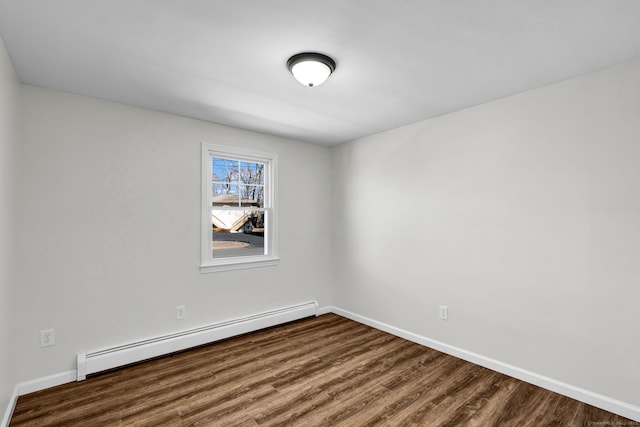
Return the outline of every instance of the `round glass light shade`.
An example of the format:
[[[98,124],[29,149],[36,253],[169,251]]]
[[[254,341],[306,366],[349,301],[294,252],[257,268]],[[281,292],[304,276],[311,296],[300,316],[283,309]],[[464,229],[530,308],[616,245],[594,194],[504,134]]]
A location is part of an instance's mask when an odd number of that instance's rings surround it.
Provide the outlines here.
[[[315,53],[301,53],[290,58],[287,64],[291,72],[298,82],[306,86],[311,87],[317,86],[326,81],[329,76],[335,69],[335,62],[330,58],[324,55]]]

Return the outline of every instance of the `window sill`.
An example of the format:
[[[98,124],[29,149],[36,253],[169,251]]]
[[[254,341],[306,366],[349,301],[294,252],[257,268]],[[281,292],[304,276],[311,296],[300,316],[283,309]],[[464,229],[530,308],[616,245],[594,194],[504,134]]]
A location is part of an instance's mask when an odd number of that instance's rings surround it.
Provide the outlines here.
[[[231,258],[207,264],[202,264],[200,267],[200,273],[211,273],[225,271],[274,266],[279,264],[280,259],[276,257],[268,258],[261,257],[257,258],[248,259],[244,258]]]

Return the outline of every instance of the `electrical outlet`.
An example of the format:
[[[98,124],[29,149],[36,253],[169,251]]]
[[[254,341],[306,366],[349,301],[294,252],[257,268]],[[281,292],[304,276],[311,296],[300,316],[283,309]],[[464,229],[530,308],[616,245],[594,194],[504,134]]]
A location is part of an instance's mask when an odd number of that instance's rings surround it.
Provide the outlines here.
[[[176,309],[176,318],[177,320],[181,320],[185,318],[186,316],[186,307],[184,306],[177,306]]]
[[[446,306],[440,306],[439,309],[439,318],[443,320],[448,320],[448,307]]]
[[[49,330],[44,330],[40,331],[40,347],[44,347],[51,346],[55,345],[55,333],[54,329],[47,329]]]

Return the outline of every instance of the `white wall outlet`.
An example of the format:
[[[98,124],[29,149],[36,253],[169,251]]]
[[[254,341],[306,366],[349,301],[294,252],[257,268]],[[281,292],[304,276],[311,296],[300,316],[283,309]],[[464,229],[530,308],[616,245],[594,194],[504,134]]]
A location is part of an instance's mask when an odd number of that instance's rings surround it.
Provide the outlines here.
[[[446,306],[440,306],[439,309],[439,318],[443,320],[448,320],[448,307]]]
[[[47,329],[49,330],[44,330],[40,331],[40,347],[54,346],[55,342],[55,333],[54,329]]]
[[[177,306],[176,309],[176,318],[177,320],[181,320],[185,318],[186,316],[186,308],[183,304],[183,306]]]

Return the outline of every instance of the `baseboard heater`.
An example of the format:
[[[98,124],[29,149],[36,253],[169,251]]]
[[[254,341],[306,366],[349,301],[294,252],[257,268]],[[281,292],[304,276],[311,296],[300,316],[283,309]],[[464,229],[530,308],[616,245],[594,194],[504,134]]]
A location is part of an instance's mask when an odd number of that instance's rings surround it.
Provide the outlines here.
[[[314,301],[235,319],[181,332],[136,342],[88,353],[78,353],[77,358],[77,380],[82,381],[90,374],[108,370],[183,350],[250,332],[317,315],[317,303]]]

